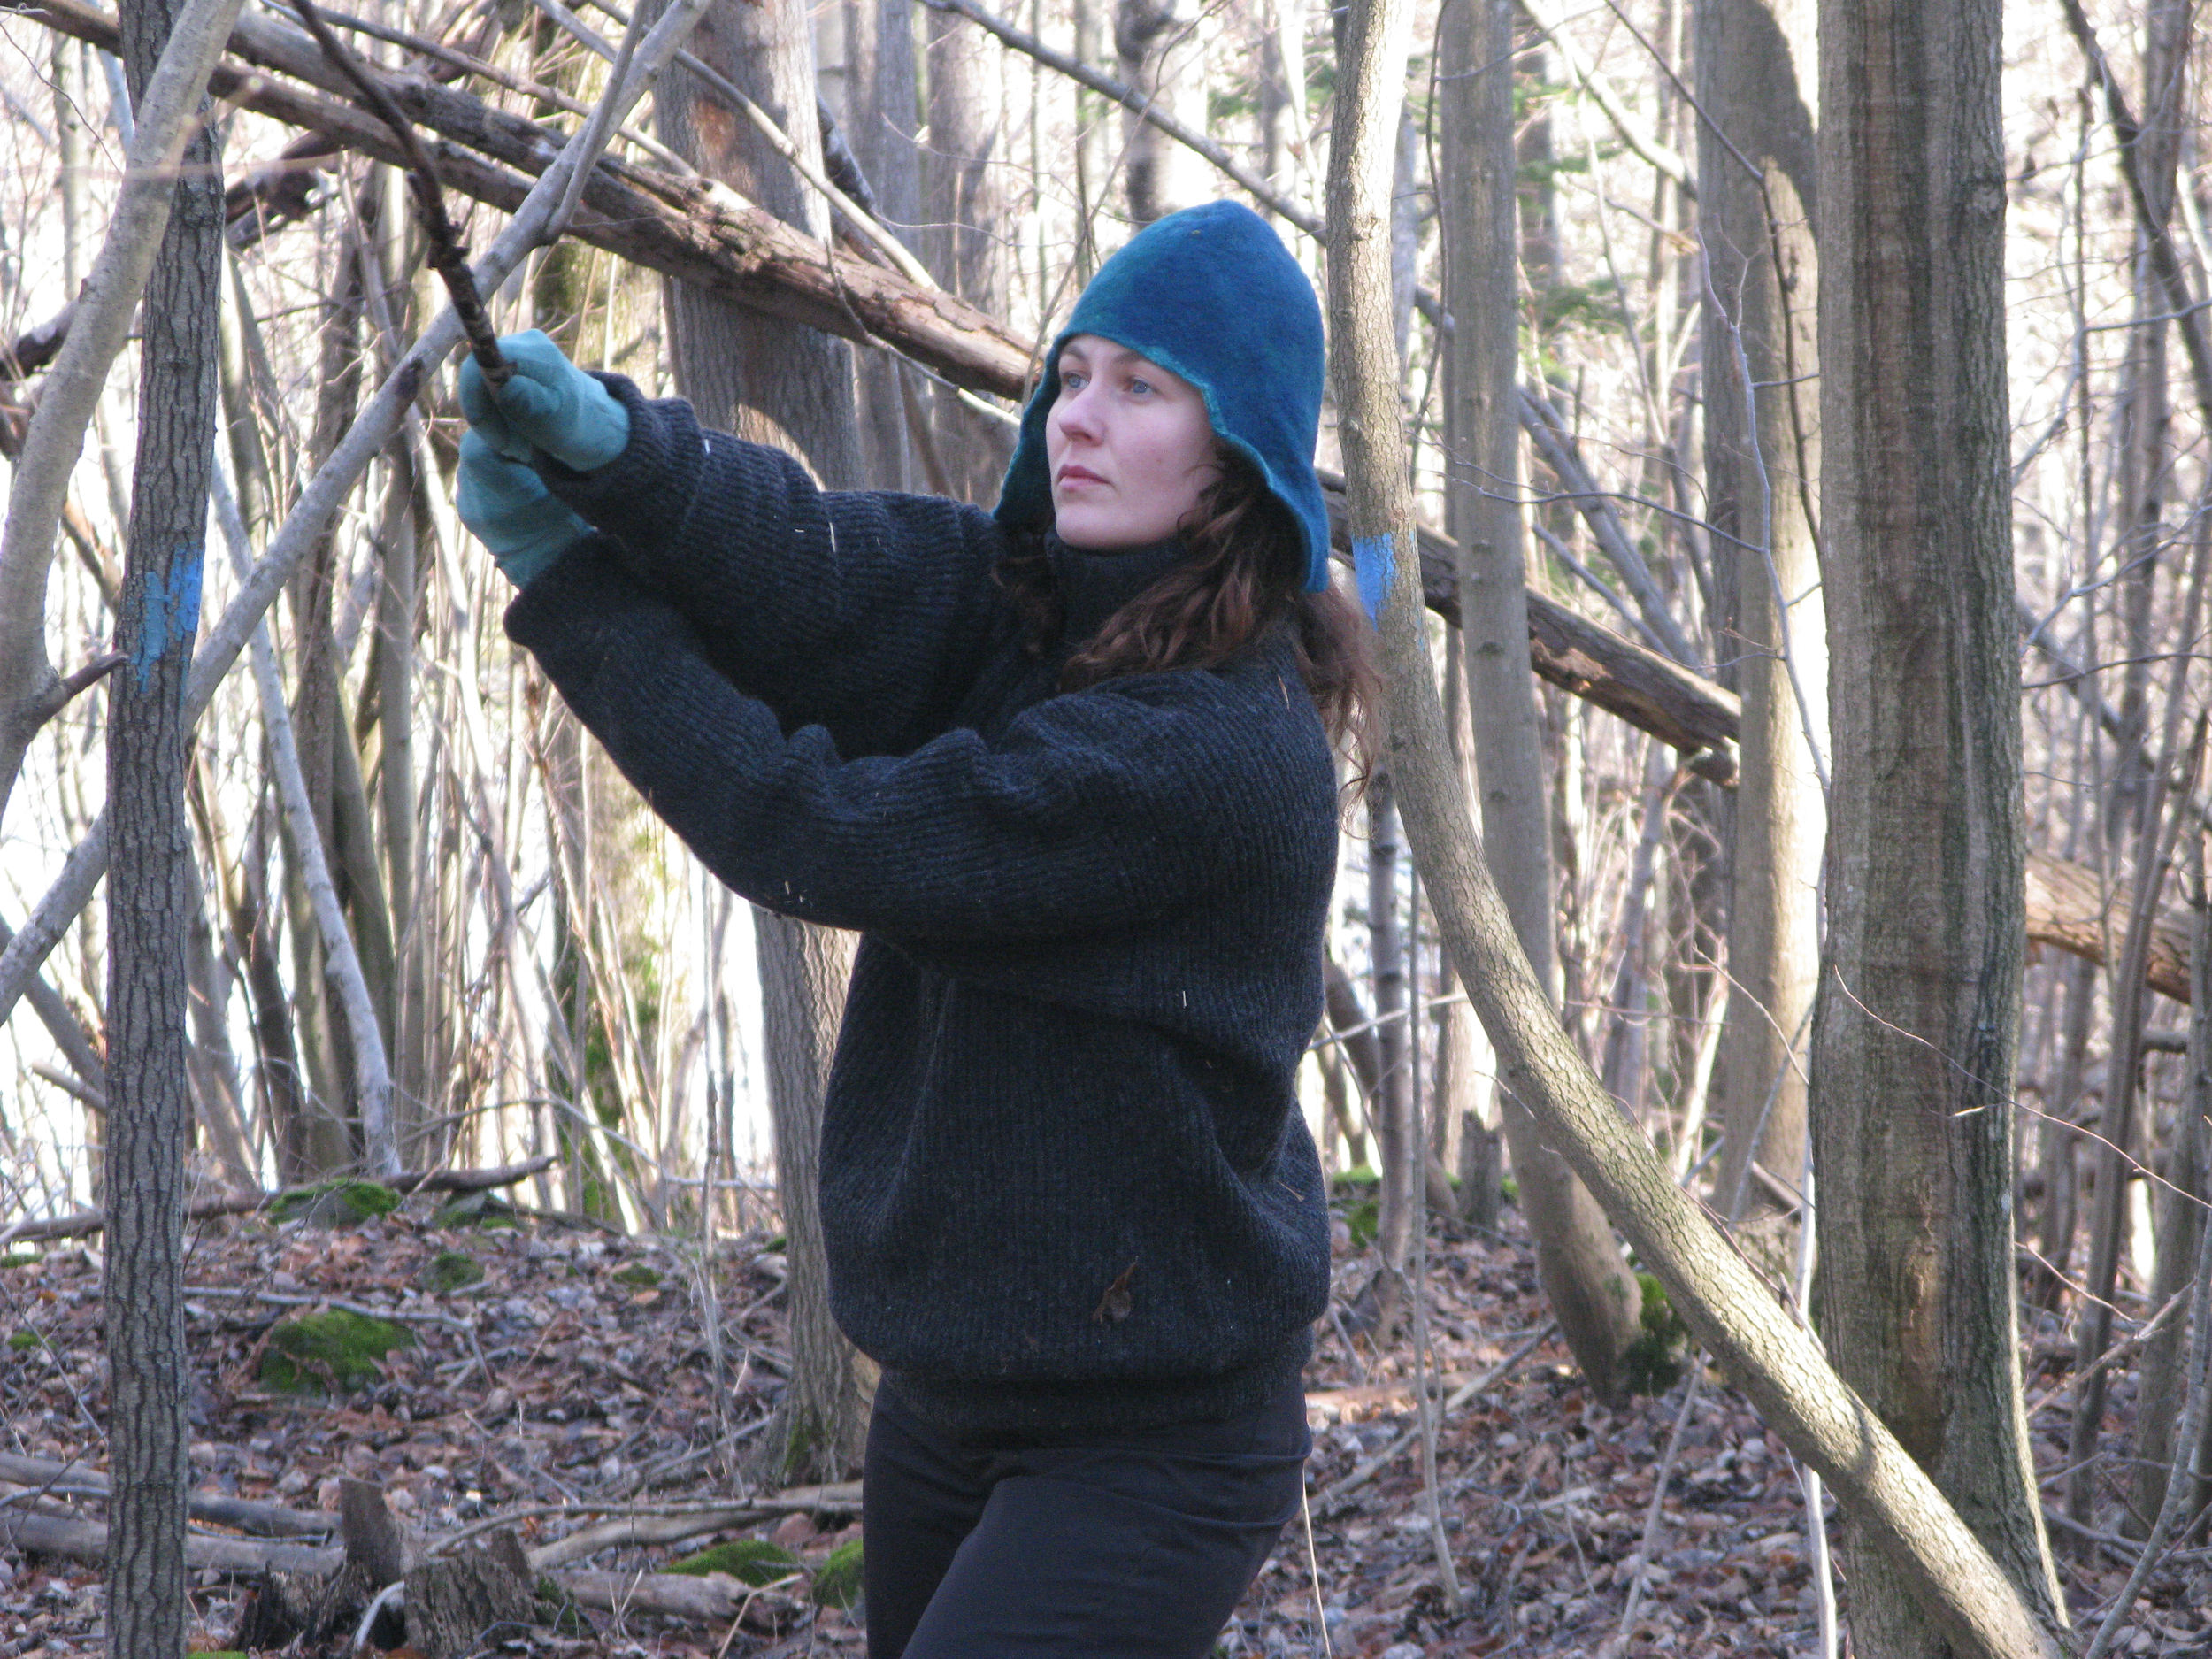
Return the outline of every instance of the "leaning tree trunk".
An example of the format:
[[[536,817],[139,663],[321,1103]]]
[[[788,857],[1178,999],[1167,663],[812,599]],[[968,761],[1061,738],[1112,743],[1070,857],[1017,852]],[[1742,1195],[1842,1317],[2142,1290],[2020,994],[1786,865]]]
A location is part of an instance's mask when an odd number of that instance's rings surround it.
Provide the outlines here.
[[[1460,550],[1459,587],[1466,689],[1486,849],[1525,952],[1555,1002],[1558,993],[1550,845],[1540,719],[1524,641],[1528,628],[1520,510],[1514,499],[1519,442],[1516,410],[1517,302],[1510,0],[1466,0],[1446,10],[1440,42],[1440,96],[1445,175],[1457,182],[1442,202],[1447,302],[1455,319],[1448,396],[1449,453],[1465,459],[1452,469],[1448,508]],[[1525,1102],[1502,1087],[1497,1094],[1524,1214],[1537,1244],[1539,1275],[1574,1356],[1601,1398],[1620,1392],[1622,1358],[1640,1333],[1640,1291],[1593,1197],[1540,1133]]]
[[[2056,1653],[2022,1594],[1931,1480],[1873,1413],[1835,1377],[1811,1336],[1789,1317],[1601,1090],[1533,975],[1461,803],[1426,637],[1415,518],[1389,311],[1387,216],[1392,149],[1410,29],[1410,0],[1354,0],[1340,75],[1329,179],[1329,296],[1333,371],[1344,442],[1350,536],[1363,592],[1377,612],[1392,719],[1391,761],[1408,832],[1442,936],[1499,1053],[1501,1084],[1518,1093],[1640,1252],[1694,1331],[1792,1449],[1822,1474],[1914,1593],[1928,1621],[1977,1659],[2016,1659]]]
[[[1828,938],[1814,1030],[1810,1118],[1820,1188],[1816,1307],[1837,1365],[1954,1502],[2039,1617],[2063,1619],[2040,1517],[2021,1390],[2013,1275],[2011,1093],[2022,973],[2024,844],[2016,609],[2012,578],[2002,265],[2005,196],[1999,98],[2001,11],[1995,0],[1821,0],[1822,559],[1829,621],[1834,764],[1827,868]],[[1866,1659],[1949,1652],[1903,1575],[1855,1516],[1845,1532],[1855,1645]]]
[[[106,1333],[111,1395],[107,1650],[118,1659],[172,1659],[183,1649],[188,1617],[184,1554],[187,1376],[182,1304],[184,1176],[192,1125],[187,1072],[188,931],[200,902],[185,804],[187,746],[182,695],[196,636],[215,415],[223,218],[220,146],[213,126],[202,125],[186,147],[166,227],[144,294],[138,439],[117,645],[128,659],[111,680],[107,795],[112,850],[108,908]],[[121,11],[125,65],[133,97],[142,99],[180,7],[163,0],[127,0]]]
[[[791,1379],[765,1457],[780,1479],[840,1479],[857,1458],[864,1433],[872,1371],[827,1317],[827,1283],[815,1179],[825,1084],[850,965],[850,941],[757,910],[756,938],[764,1000],[772,1121],[790,1271]],[[844,343],[673,282],[667,293],[676,380],[706,423],[794,450],[827,487],[852,487],[863,473],[850,350]],[[812,52],[805,7],[795,0],[715,0],[694,44],[700,57],[769,111],[811,165],[820,165]],[[747,126],[728,117],[680,71],[671,71],[660,96],[664,134],[674,148],[758,204],[813,236],[827,237],[827,208]]]
[[[1700,0],[1696,14],[1699,92],[1714,121],[1700,124],[1699,214],[1707,279],[1702,329],[1708,487],[1722,641],[1723,677],[1742,697],[1729,912],[1728,963],[1732,991],[1721,1036],[1719,1118],[1724,1131],[1715,1203],[1768,1235],[1786,1220],[1770,1187],[1751,1179],[1753,1162],[1792,1187],[1799,1181],[1805,1142],[1805,1030],[1817,979],[1820,871],[1826,818],[1812,737],[1827,741],[1825,633],[1810,503],[1819,460],[1816,391],[1803,381],[1816,364],[1815,123],[1818,90],[1812,0]]]

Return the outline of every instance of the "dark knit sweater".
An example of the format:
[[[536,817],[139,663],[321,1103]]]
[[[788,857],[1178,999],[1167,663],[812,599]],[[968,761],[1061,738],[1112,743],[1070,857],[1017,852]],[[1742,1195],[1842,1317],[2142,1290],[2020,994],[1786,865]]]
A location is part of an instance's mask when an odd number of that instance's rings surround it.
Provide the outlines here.
[[[1105,557],[1048,543],[1065,617],[1062,640],[1039,657],[993,572],[1006,535],[984,511],[932,497],[818,492],[789,457],[698,428],[687,403],[648,401],[610,376],[633,421],[629,449],[606,470],[548,480],[598,529],[526,587],[506,622],[645,799],[730,887],[777,912],[863,933],[826,1098],[819,1187],[834,1317],[916,1409],[952,1432],[982,1439],[1048,1437],[1226,1416],[1255,1407],[1296,1377],[1327,1295],[1329,1254],[1322,1175],[1294,1094],[1294,1070],[1322,1010],[1321,937],[1334,872],[1337,800],[1331,752],[1283,627],[1218,669],[1125,676],[1072,695],[1054,689],[1069,654],[1181,555],[1174,546]]]

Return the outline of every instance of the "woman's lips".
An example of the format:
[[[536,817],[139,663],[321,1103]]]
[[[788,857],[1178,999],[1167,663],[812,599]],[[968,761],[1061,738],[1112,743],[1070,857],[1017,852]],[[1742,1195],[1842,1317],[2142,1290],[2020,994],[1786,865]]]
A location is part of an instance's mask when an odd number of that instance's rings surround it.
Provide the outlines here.
[[[1075,464],[1066,464],[1060,469],[1056,481],[1063,486],[1090,483],[1104,483],[1104,480],[1097,474],[1086,468]]]

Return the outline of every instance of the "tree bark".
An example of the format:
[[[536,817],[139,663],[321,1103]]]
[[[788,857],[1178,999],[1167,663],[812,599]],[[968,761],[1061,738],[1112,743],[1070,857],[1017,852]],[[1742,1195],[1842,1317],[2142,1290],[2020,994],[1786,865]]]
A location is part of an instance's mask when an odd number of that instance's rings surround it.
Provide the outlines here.
[[[916,141],[918,88],[912,0],[846,0],[846,127],[856,158],[872,188],[879,220],[902,239],[912,242],[920,212],[919,152]],[[915,486],[907,426],[906,405],[919,399],[920,376],[879,349],[862,354],[858,365],[861,425],[868,478],[873,488],[904,490]]]
[[[2168,1174],[2171,1187],[2161,1189],[2155,1265],[2149,1305],[2156,1310],[2189,1288],[2208,1205],[2212,1200],[2212,908],[2205,892],[2203,835],[2193,836],[2188,900],[2195,918],[2192,968],[2197,995],[2189,1025],[2187,1078],[2178,1103]],[[2176,1425],[2190,1386],[2186,1368],[2187,1333],[2181,1319],[2171,1319],[2146,1343],[2142,1351],[2131,1501],[2122,1524],[2130,1537],[2145,1535],[2166,1499],[2170,1478],[2193,1482],[2188,1473],[2174,1475]]]
[[[876,1370],[839,1332],[830,1314],[818,1197],[818,1155],[822,1098],[827,1081],[853,955],[853,936],[795,921],[757,908],[754,918],[776,1150],[777,1189],[791,1268],[787,1295],[792,1372],[773,1432],[779,1442],[765,1454],[779,1482],[841,1479],[856,1469],[864,1445]]]
[[[781,1479],[803,1471],[837,1479],[856,1460],[864,1433],[872,1371],[831,1322],[816,1183],[824,1090],[850,966],[850,940],[755,910],[779,1194],[787,1239],[793,1376],[766,1457]],[[679,281],[667,292],[677,381],[705,422],[795,451],[828,488],[851,488],[863,479],[849,347],[819,334],[793,328]],[[813,111],[813,58],[804,5],[782,0],[757,8],[738,0],[715,0],[695,45],[700,57],[764,107],[817,166],[820,140]],[[673,148],[805,234],[826,241],[827,208],[764,142],[677,73],[662,98],[664,136]]]
[[[1202,31],[1205,8],[1195,0],[1117,0],[1115,40],[1124,82],[1189,130],[1203,133],[1208,126]],[[1204,161],[1156,127],[1130,112],[1125,116],[1124,173],[1130,218],[1140,227],[1163,216],[1208,199],[1213,189]]]
[[[1457,321],[1451,344],[1447,449],[1453,457],[1448,508],[1458,546],[1457,598],[1484,845],[1524,949],[1555,1003],[1559,995],[1550,838],[1541,739],[1533,684],[1520,642],[1530,635],[1518,481],[1517,300],[1510,0],[1456,0],[1440,26],[1440,91],[1445,175],[1460,182],[1442,201],[1447,303]],[[1640,1333],[1640,1290],[1622,1258],[1602,1211],[1538,1129],[1525,1102],[1502,1087],[1498,1099],[1524,1214],[1537,1244],[1540,1277],[1569,1345],[1595,1393],[1609,1399],[1622,1387],[1621,1358]]]
[[[1698,202],[1707,282],[1702,322],[1706,464],[1718,617],[1720,677],[1742,696],[1730,878],[1728,964],[1732,984],[1718,1060],[1724,1148],[1714,1186],[1717,1203],[1763,1234],[1782,1225],[1777,1200],[1766,1185],[1748,1179],[1753,1161],[1793,1187],[1802,1161],[1806,1133],[1805,1030],[1818,976],[1818,895],[1826,817],[1812,734],[1827,741],[1826,638],[1809,496],[1819,479],[1817,391],[1801,382],[1817,364],[1815,126],[1819,77],[1812,0],[1701,0],[1695,14],[1699,96],[1714,119],[1700,126]]]
[[[1379,1177],[1376,1246],[1382,1271],[1374,1283],[1375,1340],[1379,1346],[1392,1340],[1412,1256],[1421,1180],[1425,1170],[1425,1148],[1416,1144],[1410,1131],[1414,1107],[1405,936],[1397,906],[1401,833],[1389,773],[1379,768],[1370,781],[1366,803],[1368,824],[1367,920],[1377,1065],[1369,1099],[1370,1120],[1376,1133]]]
[[[1820,1205],[1816,1308],[1837,1366],[1947,1495],[2039,1619],[2062,1621],[2029,1455],[2014,1306],[2011,1105],[2024,911],[2019,682],[2011,556],[2002,271],[2004,186],[1998,80],[2001,12],[1994,0],[1821,0],[1822,572],[1828,608],[1833,755],[1827,882],[1829,933],[1815,1023],[1809,1112],[1820,1184],[1842,1201]],[[1930,1623],[1924,1596],[1857,1514],[1845,1532],[1855,1642],[1867,1657],[1948,1653],[1958,1635]]]
[[[182,700],[196,635],[215,414],[223,211],[219,143],[212,126],[195,123],[144,296],[138,436],[117,645],[129,660],[111,680],[107,795],[114,851],[108,916],[106,1345],[110,1376],[111,1545],[106,1594],[108,1652],[117,1659],[174,1659],[186,1636],[187,1373],[182,1298],[184,1177],[192,1123],[187,1077],[188,933],[200,901],[184,797],[188,738]],[[134,97],[142,99],[182,7],[163,0],[133,0],[121,12],[125,67]]]
[[[957,17],[932,9],[926,19],[928,143],[922,156],[921,183],[929,231],[921,239],[920,255],[942,288],[992,318],[1006,314],[1010,265],[1003,231],[1010,197],[1005,177],[1011,164],[1010,113],[1006,106],[1002,49]],[[1011,428],[967,407],[944,388],[935,388],[935,434],[952,488],[967,499],[983,504],[994,503],[1012,452]]]

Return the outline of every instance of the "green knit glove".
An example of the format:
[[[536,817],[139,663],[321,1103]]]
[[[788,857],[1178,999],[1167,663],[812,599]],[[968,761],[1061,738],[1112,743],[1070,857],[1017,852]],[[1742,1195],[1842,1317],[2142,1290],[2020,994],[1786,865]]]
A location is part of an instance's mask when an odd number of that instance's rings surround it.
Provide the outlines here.
[[[577,472],[591,472],[610,464],[627,447],[629,430],[628,412],[600,382],[569,362],[558,348],[541,330],[502,336],[498,346],[515,373],[503,387],[493,389],[472,356],[463,361],[457,380],[464,416],[503,454],[517,461],[534,460],[534,449]]]

